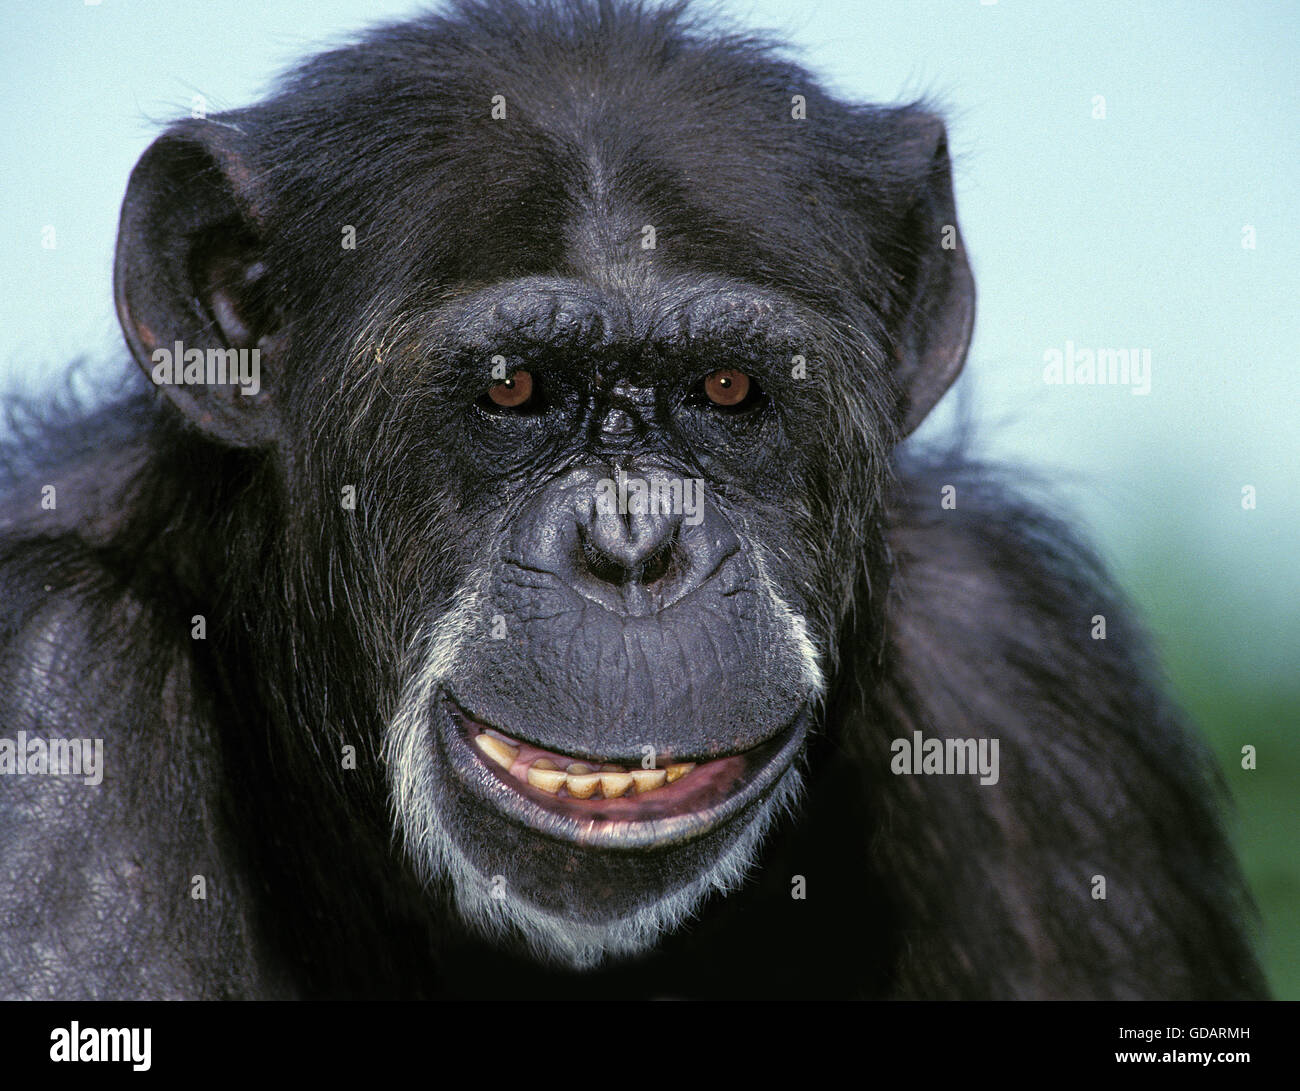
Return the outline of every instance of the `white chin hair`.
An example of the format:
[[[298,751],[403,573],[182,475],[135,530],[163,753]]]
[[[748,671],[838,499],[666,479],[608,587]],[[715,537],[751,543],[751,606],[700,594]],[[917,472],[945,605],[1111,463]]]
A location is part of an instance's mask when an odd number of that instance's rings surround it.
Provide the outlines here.
[[[537,959],[577,969],[593,968],[608,957],[641,954],[690,917],[711,892],[727,892],[739,885],[753,865],[761,841],[776,818],[793,807],[802,789],[802,775],[793,764],[759,805],[749,822],[709,869],[680,888],[624,918],[604,924],[582,923],[545,911],[513,893],[504,878],[485,875],[474,867],[450,835],[436,804],[433,735],[429,716],[441,687],[481,617],[478,588],[489,570],[483,569],[416,645],[415,669],[385,734],[385,755],[394,820],[408,855],[425,885],[448,884],[461,917],[489,938],[519,938]],[[805,635],[802,645],[819,683],[815,652]]]

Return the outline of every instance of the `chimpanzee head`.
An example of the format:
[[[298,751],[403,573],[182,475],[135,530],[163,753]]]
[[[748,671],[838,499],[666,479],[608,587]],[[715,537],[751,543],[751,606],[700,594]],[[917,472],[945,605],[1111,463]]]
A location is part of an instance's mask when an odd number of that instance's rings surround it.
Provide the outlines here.
[[[880,499],[891,447],[928,412],[961,368],[973,315],[973,287],[955,221],[943,124],[922,110],[847,107],[752,40],[697,38],[678,14],[599,6],[462,6],[310,60],[264,105],[174,126],[141,159],[124,206],[117,270],[118,311],[133,353],[196,430],[262,466],[257,502],[271,571],[254,612],[277,618],[292,676],[260,681],[276,708],[294,710],[320,752],[332,732],[360,731],[385,766],[387,792],[410,862],[428,882],[449,884],[464,915],[575,965],[640,948],[743,873],[770,822],[797,801],[804,744],[844,677],[843,632],[878,633],[887,577]],[[229,383],[179,365],[196,349],[195,361],[258,350],[258,382]]]

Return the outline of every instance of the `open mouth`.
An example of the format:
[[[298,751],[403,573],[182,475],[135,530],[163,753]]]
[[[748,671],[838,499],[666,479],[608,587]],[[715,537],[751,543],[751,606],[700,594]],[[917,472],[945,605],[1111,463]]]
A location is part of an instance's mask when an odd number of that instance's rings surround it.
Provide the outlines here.
[[[767,741],[747,750],[706,761],[677,762],[667,759],[650,769],[570,756],[531,744],[480,721],[444,693],[442,701],[446,714],[437,744],[463,784],[510,819],[558,840],[600,847],[643,848],[691,840],[729,820],[768,794],[795,760],[806,729],[807,709]]]

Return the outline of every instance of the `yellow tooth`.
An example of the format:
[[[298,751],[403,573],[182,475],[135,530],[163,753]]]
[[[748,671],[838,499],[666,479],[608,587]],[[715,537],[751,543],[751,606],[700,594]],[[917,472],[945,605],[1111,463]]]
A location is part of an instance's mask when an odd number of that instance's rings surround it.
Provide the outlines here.
[[[607,763],[600,766],[600,772],[605,773],[622,773],[626,772],[625,768],[620,765]]]
[[[634,782],[638,794],[648,792],[660,787],[666,782],[667,771],[660,769],[634,770],[630,775]]]
[[[627,792],[633,784],[633,777],[625,773],[603,773],[599,776],[603,794],[606,799],[618,798]]]
[[[694,769],[695,763],[681,763],[669,765],[666,770],[666,775],[667,783],[673,783]]]
[[[570,773],[567,780],[567,789],[570,795],[579,799],[588,799],[594,794],[602,779],[600,775],[595,773],[577,774]]]
[[[565,785],[567,778],[566,773],[557,769],[552,761],[544,758],[533,762],[528,770],[527,777],[528,782],[535,787],[552,794],[556,793]]]
[[[579,762],[575,762],[568,765],[566,770],[569,775],[585,775],[593,772],[592,768],[587,764]]]
[[[480,734],[475,737],[475,743],[483,754],[500,766],[508,770],[516,759],[519,751],[518,747],[511,746],[494,737],[487,734]]]

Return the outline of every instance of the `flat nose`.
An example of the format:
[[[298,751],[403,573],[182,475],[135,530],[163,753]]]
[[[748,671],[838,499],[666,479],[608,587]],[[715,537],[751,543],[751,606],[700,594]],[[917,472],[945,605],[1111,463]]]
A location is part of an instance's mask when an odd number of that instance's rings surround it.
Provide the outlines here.
[[[617,586],[636,583],[648,586],[666,578],[673,568],[674,549],[679,537],[682,514],[653,511],[621,513],[602,511],[599,499],[590,508],[585,521],[579,524],[578,533],[582,547],[581,562],[588,575],[600,581]]]
[[[699,589],[740,548],[733,529],[705,497],[702,483],[657,466],[638,467],[635,472],[603,465],[578,468],[548,486],[528,503],[510,535],[510,550],[519,565],[543,576],[550,574],[581,595],[624,617],[645,617],[668,608]]]

